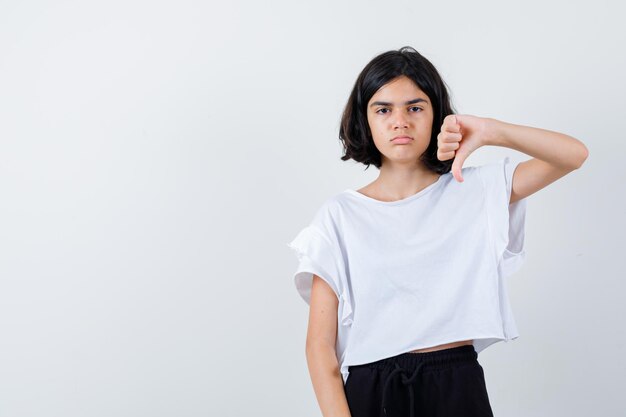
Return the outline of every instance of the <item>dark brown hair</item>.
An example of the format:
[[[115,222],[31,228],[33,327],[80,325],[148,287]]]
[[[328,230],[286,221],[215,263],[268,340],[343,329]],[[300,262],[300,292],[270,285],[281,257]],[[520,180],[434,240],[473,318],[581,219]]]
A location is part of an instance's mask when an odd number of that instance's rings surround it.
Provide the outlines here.
[[[413,81],[430,99],[433,110],[433,122],[431,137],[429,146],[420,158],[426,167],[437,173],[442,174],[449,172],[454,159],[443,161],[437,160],[437,137],[444,119],[448,115],[456,113],[452,106],[445,83],[432,63],[410,46],[406,46],[397,50],[392,50],[381,54],[372,59],[364,68],[358,76],[343,113],[340,126],[339,137],[343,145],[344,153],[340,160],[346,161],[352,159],[366,165],[366,169],[372,164],[380,169],[382,162],[382,157],[374,143],[367,119],[367,104],[375,93],[383,86],[399,76],[404,75]]]

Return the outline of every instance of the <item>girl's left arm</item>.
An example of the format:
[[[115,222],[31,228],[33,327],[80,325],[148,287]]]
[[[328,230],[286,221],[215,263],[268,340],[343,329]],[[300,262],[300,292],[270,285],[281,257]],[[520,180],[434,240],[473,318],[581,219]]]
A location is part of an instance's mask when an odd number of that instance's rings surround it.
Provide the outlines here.
[[[510,204],[534,193],[574,170],[580,168],[589,155],[589,151],[581,141],[565,134],[544,129],[512,124],[491,118],[487,118],[485,125],[484,133],[482,136],[483,145],[501,146],[517,150],[533,157],[532,159],[519,163],[514,172]]]

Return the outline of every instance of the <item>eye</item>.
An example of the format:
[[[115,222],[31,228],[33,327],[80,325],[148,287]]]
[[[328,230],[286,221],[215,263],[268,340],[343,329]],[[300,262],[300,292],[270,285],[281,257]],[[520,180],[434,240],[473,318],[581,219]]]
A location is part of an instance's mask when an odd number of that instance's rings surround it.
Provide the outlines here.
[[[376,113],[385,114],[383,113],[379,113],[384,110],[389,110],[386,108],[382,108],[378,110],[377,109]]]
[[[421,107],[414,106],[410,108],[413,109],[424,110],[420,108]],[[417,110],[416,111],[417,113]]]

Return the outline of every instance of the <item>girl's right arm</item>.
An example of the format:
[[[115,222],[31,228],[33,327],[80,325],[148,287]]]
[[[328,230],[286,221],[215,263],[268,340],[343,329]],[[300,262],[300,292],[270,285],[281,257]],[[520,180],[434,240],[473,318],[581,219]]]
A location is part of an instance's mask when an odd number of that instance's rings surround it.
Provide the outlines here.
[[[337,319],[338,299],[331,287],[322,279],[316,275],[313,275],[310,304],[309,320],[306,344],[306,358],[313,386],[323,417],[351,417],[344,389],[344,385],[335,349],[337,330]]]

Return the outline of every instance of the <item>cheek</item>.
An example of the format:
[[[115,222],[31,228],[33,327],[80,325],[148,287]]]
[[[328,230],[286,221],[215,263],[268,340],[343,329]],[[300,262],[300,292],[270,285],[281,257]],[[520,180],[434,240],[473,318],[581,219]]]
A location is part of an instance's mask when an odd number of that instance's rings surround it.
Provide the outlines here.
[[[385,140],[385,136],[382,132],[374,130],[371,130],[372,140],[376,146],[377,147],[384,146]]]
[[[367,123],[370,129],[370,131],[374,132],[377,128],[375,121],[372,120],[371,116],[368,116],[368,118]]]
[[[375,138],[378,136],[380,136],[380,134],[382,131],[381,126],[375,122],[373,122],[370,120],[368,120],[368,123],[369,129],[374,139]]]

